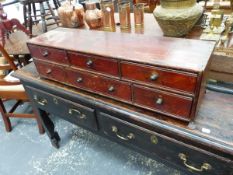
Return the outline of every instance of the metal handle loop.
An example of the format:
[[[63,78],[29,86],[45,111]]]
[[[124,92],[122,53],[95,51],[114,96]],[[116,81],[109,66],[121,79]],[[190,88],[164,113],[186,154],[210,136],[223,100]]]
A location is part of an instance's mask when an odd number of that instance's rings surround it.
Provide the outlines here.
[[[80,119],[82,119],[86,118],[86,115],[81,113],[79,110],[75,109],[71,109],[73,108],[69,109],[69,112],[68,113],[72,115],[75,113],[79,116]]]
[[[47,100],[45,99],[38,99],[37,95],[34,95],[34,99],[36,102],[42,106],[45,106],[47,104]]]
[[[210,164],[206,163],[203,163],[200,168],[197,168],[188,164],[187,161],[187,156],[185,154],[181,153],[180,152],[179,157],[182,161],[183,159],[183,164],[188,168],[191,170],[198,172],[202,172],[204,169],[206,171],[211,169],[212,168]]]
[[[119,133],[118,132],[118,128],[116,126],[112,126],[112,132],[114,132],[118,138],[122,139],[120,140],[125,140],[126,141],[131,140],[135,138],[135,135],[132,133],[130,133],[126,136],[124,136]]]

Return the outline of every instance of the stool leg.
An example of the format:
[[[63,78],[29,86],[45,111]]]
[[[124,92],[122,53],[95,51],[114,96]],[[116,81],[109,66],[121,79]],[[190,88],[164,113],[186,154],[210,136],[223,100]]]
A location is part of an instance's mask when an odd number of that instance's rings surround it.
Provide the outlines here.
[[[56,10],[57,9],[59,8],[59,5],[56,0],[53,0],[53,2]]]
[[[32,5],[34,16],[35,22],[37,20],[37,16],[35,3],[33,1]]]
[[[41,14],[42,26],[42,30],[43,32],[47,32],[47,29],[45,19],[45,10],[43,4],[43,2],[40,2],[40,10]]]
[[[27,13],[26,4],[23,4],[23,11],[24,21],[24,25],[27,29]]]
[[[32,34],[32,24],[33,26],[32,22],[31,9],[31,3],[28,3],[28,24],[30,33]]]
[[[56,24],[59,25],[54,12],[49,3],[49,1],[46,1],[48,7],[53,19],[54,19]]]

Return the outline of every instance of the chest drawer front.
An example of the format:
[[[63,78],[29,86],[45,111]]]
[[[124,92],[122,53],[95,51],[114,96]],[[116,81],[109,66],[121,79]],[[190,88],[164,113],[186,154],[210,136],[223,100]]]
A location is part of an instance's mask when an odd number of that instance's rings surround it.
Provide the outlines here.
[[[153,157],[153,156],[158,157],[174,164],[180,168],[186,170],[191,171],[195,174],[212,175],[231,175],[233,166],[228,161],[230,160],[223,160],[219,158],[215,157],[210,153],[191,146],[187,145],[168,137],[146,129],[118,118],[102,112],[98,112],[97,117],[100,131],[105,135],[110,138],[118,142],[122,143],[126,145],[134,148],[138,148],[149,154]]]
[[[66,78],[66,70],[65,72],[64,67],[51,64],[49,64],[45,62],[34,60],[34,62],[36,66],[38,73],[43,77],[54,80],[62,82],[64,82]]]
[[[96,56],[91,56],[83,54],[72,52],[68,52],[68,56],[70,60],[72,66],[80,67],[81,68],[95,71],[108,74],[115,76],[119,76],[119,72],[118,63],[116,60],[108,59]]]
[[[97,75],[81,71],[76,71],[71,70],[67,71],[67,79],[68,83],[82,89],[97,93],[97,94],[101,94],[105,96],[115,98],[119,100],[126,101],[131,101],[131,88],[130,84],[123,82],[122,82]]]
[[[184,92],[194,93],[197,81],[197,76],[194,74],[187,73],[183,73],[176,71],[149,66],[145,66],[137,64],[122,62],[121,65],[122,78],[130,80],[133,80],[152,85],[167,87],[177,90],[186,91]]]
[[[29,43],[28,47],[32,56],[33,57],[39,59],[47,60],[49,61],[53,61],[59,63],[68,64],[69,62],[68,63],[68,58],[65,51],[63,50],[51,48],[39,46],[31,45]]]
[[[142,106],[151,110],[158,112],[164,113],[171,116],[181,118],[187,120],[189,117],[191,109],[192,103],[192,98],[179,95],[171,93],[164,91],[148,88],[143,87],[141,86],[133,85],[133,103],[139,106]]]
[[[72,123],[74,123],[78,125],[86,127],[93,130],[97,130],[97,123],[96,121],[95,110],[86,106],[76,103],[70,101],[56,96],[39,90],[35,89],[31,87],[27,86],[26,89],[34,103],[41,109],[58,116]]]

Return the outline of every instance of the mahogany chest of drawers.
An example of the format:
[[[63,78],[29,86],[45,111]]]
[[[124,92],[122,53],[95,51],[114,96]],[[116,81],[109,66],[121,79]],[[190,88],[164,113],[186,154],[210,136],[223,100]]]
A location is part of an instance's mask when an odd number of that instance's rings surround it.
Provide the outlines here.
[[[104,96],[171,117],[185,121],[191,121],[195,116],[199,105],[204,92],[205,76],[210,61],[210,57],[214,47],[214,43],[201,41],[160,37],[152,37],[141,35],[132,35],[121,33],[116,33],[59,28],[32,39],[28,42],[28,46],[40,76],[49,79],[53,80],[87,91]]]

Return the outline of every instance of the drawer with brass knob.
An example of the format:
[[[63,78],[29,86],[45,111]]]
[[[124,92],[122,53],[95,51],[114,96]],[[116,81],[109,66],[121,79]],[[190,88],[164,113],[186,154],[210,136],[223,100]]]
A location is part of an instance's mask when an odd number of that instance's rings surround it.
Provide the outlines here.
[[[69,59],[72,66],[84,69],[86,69],[94,71],[111,75],[115,76],[119,76],[119,72],[118,63],[116,60],[108,58],[104,58],[99,56],[83,54],[75,52],[70,52],[69,50],[68,55]]]
[[[134,94],[133,98],[133,102],[135,105],[142,106],[151,110],[168,115],[186,120],[188,120],[191,111],[192,103],[192,98],[176,94],[175,93],[171,93],[164,91],[156,89],[148,88],[142,86],[136,85],[134,85],[132,89]]]
[[[66,73],[67,73],[67,83],[78,88],[99,94],[109,97],[119,100],[124,101],[131,102],[131,88],[130,83],[112,79],[96,74],[79,70],[72,69],[68,69]]]
[[[37,70],[41,76],[47,78],[57,81],[61,82],[65,82],[66,76],[66,72],[64,66],[55,65],[45,62],[40,61],[38,60],[34,60],[34,62],[37,68]]]
[[[81,105],[82,104],[76,103],[71,101],[43,91],[33,88],[29,86],[24,87],[27,91],[32,100],[37,107],[48,112],[58,116],[70,122],[84,127],[93,130],[97,130],[97,125],[95,113],[95,110],[89,107]]]
[[[48,47],[44,47],[30,44],[28,44],[28,47],[33,58],[38,59],[53,61],[59,63],[65,64],[69,64],[68,58],[66,53],[65,51],[61,49],[57,49]]]
[[[131,80],[144,84],[148,84],[152,86],[160,86],[166,88],[170,88],[175,90],[182,91],[193,94],[195,93],[197,80],[197,74],[185,72],[162,68],[156,67],[148,66],[137,64],[126,62],[121,62],[122,79]]]

